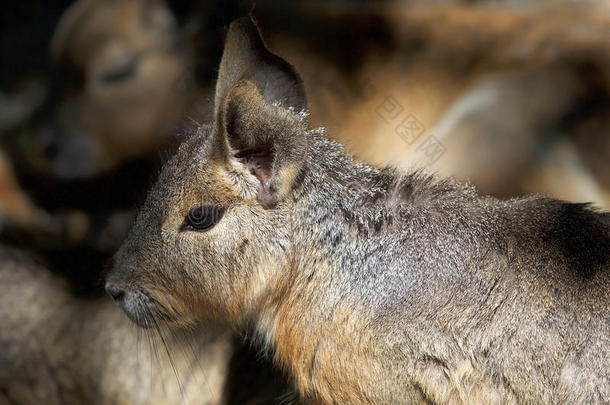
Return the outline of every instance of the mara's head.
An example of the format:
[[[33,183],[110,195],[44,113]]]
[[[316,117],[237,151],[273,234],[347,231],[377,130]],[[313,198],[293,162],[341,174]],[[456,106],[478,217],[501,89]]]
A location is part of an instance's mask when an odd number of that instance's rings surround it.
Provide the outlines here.
[[[294,189],[304,168],[311,133],[306,122],[304,89],[300,79],[289,64],[267,50],[254,23],[247,17],[231,23],[218,76],[215,104],[215,120],[210,126],[203,126],[182,144],[175,156],[166,164],[140,212],[131,233],[115,257],[115,266],[107,278],[107,290],[135,322],[145,327],[156,321],[183,325],[207,316],[237,319],[248,315],[273,284],[290,259],[291,246],[290,231]]]

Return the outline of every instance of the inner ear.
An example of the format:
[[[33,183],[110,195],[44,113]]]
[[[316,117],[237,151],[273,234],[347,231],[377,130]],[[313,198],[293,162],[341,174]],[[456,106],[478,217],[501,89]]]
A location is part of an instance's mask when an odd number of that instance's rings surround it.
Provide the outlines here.
[[[273,129],[268,124],[273,118],[273,111],[269,111],[268,107],[258,92],[255,86],[248,82],[241,82],[233,88],[226,102],[224,120],[230,156],[259,180],[260,185],[257,195],[258,202],[265,208],[273,208],[277,203],[277,189],[273,181],[273,166],[276,155],[274,146],[269,136]]]
[[[271,144],[263,144],[253,148],[246,145],[242,148],[230,146],[230,152],[233,158],[240,163],[253,175],[259,180],[260,186],[259,190],[257,194],[257,199],[264,208],[274,208],[277,203],[276,189],[272,182],[272,178],[273,150]]]
[[[229,156],[251,174],[258,179],[257,199],[264,208],[273,208],[290,187],[296,173],[303,163],[307,142],[307,126],[304,118],[282,107],[267,103],[254,84],[248,81],[241,81],[234,86],[229,93],[224,108],[223,120]]]

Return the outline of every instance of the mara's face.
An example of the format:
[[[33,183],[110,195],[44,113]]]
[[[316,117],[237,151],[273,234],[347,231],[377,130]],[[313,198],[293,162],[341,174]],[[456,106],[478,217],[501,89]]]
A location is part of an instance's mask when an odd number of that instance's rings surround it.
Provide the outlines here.
[[[252,175],[242,171],[238,163],[215,158],[212,136],[208,131],[201,131],[182,145],[176,155],[165,167],[138,216],[136,223],[129,236],[115,257],[115,266],[107,281],[108,292],[117,300],[132,320],[142,326],[152,326],[151,322],[160,321],[172,324],[186,324],[199,318],[209,316],[225,319],[239,317],[262,295],[275,271],[282,267],[282,258],[289,242],[287,236],[283,234],[284,220],[280,209],[265,210],[254,195],[245,190],[257,181]],[[236,186],[236,176],[241,176],[242,187]]]
[[[44,116],[35,125],[26,152],[33,164],[58,177],[67,179],[87,177],[109,170],[126,160],[149,152],[166,141],[168,132],[180,117],[189,94],[189,76],[186,55],[178,45],[178,34],[173,15],[161,1],[79,0],[65,13],[55,33],[52,46],[54,74],[51,78],[48,99],[42,108]]]

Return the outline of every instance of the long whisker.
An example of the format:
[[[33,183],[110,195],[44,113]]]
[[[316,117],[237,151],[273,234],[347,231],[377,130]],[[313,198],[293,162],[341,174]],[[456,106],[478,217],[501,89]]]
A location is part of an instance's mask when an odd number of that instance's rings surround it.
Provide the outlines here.
[[[180,348],[185,357],[193,359],[190,365],[198,368],[203,376],[205,386],[214,402],[218,402],[216,395],[210,384],[210,378],[205,368],[201,357],[202,345],[208,342],[199,343],[195,328],[189,327],[181,336]],[[190,374],[195,375],[192,371]]]
[[[150,329],[144,329],[144,334],[146,337],[149,349],[148,353],[149,359],[149,396],[154,386],[153,361],[156,361],[157,365],[160,365],[159,356],[158,357],[157,347],[154,341],[154,336]],[[138,319],[138,323],[142,324],[139,317],[141,316],[137,313]]]
[[[154,329],[155,329],[162,343],[166,353],[177,382],[178,386],[183,402],[184,403],[188,403],[187,398],[185,394],[184,388],[179,376],[176,366],[168,346],[166,339],[160,326],[154,316],[151,318],[154,325]]]
[[[136,341],[136,356],[137,364],[140,364],[141,358],[141,346],[142,332],[142,328],[138,327],[138,326],[131,322],[130,323],[130,329],[134,329],[135,327],[136,333],[135,331]]]

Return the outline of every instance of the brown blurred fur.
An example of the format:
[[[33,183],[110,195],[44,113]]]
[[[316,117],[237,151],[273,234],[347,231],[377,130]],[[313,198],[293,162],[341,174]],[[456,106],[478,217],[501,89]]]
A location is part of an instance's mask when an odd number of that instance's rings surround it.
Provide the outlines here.
[[[357,156],[374,163],[392,163],[404,167],[418,166],[423,160],[416,147],[429,134],[440,137],[446,148],[445,155],[432,166],[441,173],[470,181],[484,192],[501,196],[512,196],[530,192],[545,192],[557,197],[593,202],[606,208],[609,204],[609,185],[599,167],[590,169],[590,162],[600,155],[608,156],[609,148],[585,148],[577,146],[574,133],[580,131],[584,122],[602,119],[610,106],[609,45],[610,17],[596,11],[594,7],[577,10],[556,6],[528,12],[499,6],[448,4],[415,4],[374,7],[352,13],[354,21],[363,14],[379,19],[391,30],[387,37],[381,39],[380,49],[389,46],[391,50],[380,53],[374,49],[365,54],[348,79],[326,59],[320,59],[315,41],[309,45],[305,35],[295,38],[273,28],[273,21],[267,20],[271,48],[290,59],[303,75],[312,107],[312,122],[327,125],[333,130],[329,134],[344,143]],[[283,24],[313,24],[351,14],[337,7],[305,7],[305,14]],[[417,118],[427,130],[415,144],[407,145],[395,132],[397,125],[408,113]],[[395,97],[403,111],[398,118],[386,124],[376,112],[387,97]],[[452,109],[463,109],[470,99],[486,91],[490,86],[496,91],[495,99],[468,106],[470,115],[454,116]],[[599,126],[585,136],[603,139],[608,128]],[[342,45],[357,48],[360,44],[355,42]],[[450,120],[452,126],[436,127]],[[496,168],[489,171],[491,162]]]
[[[196,87],[186,44],[181,43],[175,20],[163,1],[119,0],[104,1],[92,0],[80,0],[68,9],[57,27],[52,44],[53,68],[46,102],[41,107],[41,115],[34,124],[25,154],[33,165],[56,176],[69,179],[88,177],[111,170],[123,162],[154,151],[167,140],[167,136],[182,117]]]

